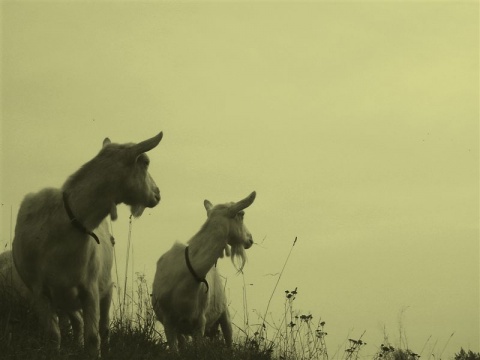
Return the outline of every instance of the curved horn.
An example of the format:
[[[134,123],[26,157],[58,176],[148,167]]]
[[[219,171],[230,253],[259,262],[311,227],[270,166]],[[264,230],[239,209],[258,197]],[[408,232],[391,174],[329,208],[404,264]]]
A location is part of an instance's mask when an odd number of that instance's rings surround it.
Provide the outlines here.
[[[163,136],[163,132],[160,132],[159,134],[154,137],[151,138],[143,141],[133,146],[132,145],[131,151],[135,158],[139,155],[148,151],[154,148],[158,145],[161,140]]]
[[[256,196],[256,192],[254,190],[251,194],[242,200],[239,201],[230,207],[229,212],[232,217],[234,216],[240,211],[250,206],[254,201]]]

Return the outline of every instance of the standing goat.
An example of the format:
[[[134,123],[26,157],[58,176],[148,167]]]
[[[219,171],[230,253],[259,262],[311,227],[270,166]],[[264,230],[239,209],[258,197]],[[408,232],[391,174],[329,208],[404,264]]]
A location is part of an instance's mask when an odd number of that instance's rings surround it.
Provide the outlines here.
[[[215,266],[216,261],[225,253],[230,256],[230,245],[232,261],[237,257],[240,261],[240,270],[244,267],[246,258],[244,249],[250,248],[253,243],[252,236],[243,222],[244,210],[253,203],[256,193],[252,192],[249,196],[239,202],[213,206],[207,199],[204,203],[208,218],[197,234],[192,237],[186,246],[177,242],[170,250],[161,256],[157,263],[157,267],[153,285],[152,304],[158,320],[163,324],[170,349],[178,352],[179,341],[182,346],[186,336],[190,335],[198,339],[208,330],[220,324],[227,346],[232,346],[232,328],[225,295],[221,281]]]
[[[86,352],[93,357],[100,356],[100,338],[107,340],[112,287],[111,276],[112,252],[110,243],[100,242],[96,232],[103,232],[102,227],[96,229],[109,214],[115,220],[117,216],[116,205],[122,203],[130,205],[133,216],[140,216],[146,207],[154,207],[160,202],[160,192],[148,171],[149,158],[145,153],[157,146],[163,136],[161,132],[156,136],[137,144],[113,144],[107,137],[103,143],[103,147],[96,157],[85,164],[75,173],[69,177],[61,189],[49,188],[27,195],[22,202],[18,213],[14,239],[12,248],[14,264],[22,280],[32,293],[37,310],[44,327],[47,338],[58,348],[61,340],[57,314],[58,310],[71,314],[79,310],[83,311],[84,343]]]

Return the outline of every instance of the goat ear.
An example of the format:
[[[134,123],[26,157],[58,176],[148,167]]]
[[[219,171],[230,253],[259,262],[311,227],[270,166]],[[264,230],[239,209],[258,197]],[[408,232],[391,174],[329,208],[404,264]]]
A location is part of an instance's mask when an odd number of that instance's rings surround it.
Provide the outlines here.
[[[229,215],[232,217],[236,216],[237,213],[251,205],[255,199],[256,195],[257,194],[254,190],[250,195],[236,203],[231,206],[229,210]]]
[[[106,137],[103,142],[102,147],[104,147],[110,144],[111,144],[111,140],[107,137]]]
[[[163,132],[160,132],[159,134],[149,139],[143,141],[137,144],[132,146],[130,149],[133,159],[135,159],[141,154],[149,151],[157,146],[161,140],[163,136]]]
[[[213,206],[213,204],[208,200],[204,200],[204,206],[208,213],[208,211],[210,211]]]

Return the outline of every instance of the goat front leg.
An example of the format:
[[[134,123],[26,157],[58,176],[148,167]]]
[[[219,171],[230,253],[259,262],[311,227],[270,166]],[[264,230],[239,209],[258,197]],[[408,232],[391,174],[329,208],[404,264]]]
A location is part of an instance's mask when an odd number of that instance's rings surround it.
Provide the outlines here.
[[[232,326],[229,312],[227,308],[222,314],[219,319],[220,326],[225,340],[225,342],[228,347],[232,347],[233,342],[232,335]]]
[[[203,313],[198,320],[197,326],[194,328],[192,336],[193,336],[193,341],[198,343],[199,342],[203,342],[203,340],[205,333],[206,321],[206,317]]]
[[[178,352],[179,347],[178,346],[178,337],[179,335],[177,331],[173,325],[168,320],[164,323],[164,327],[165,333],[169,347],[172,352]]]
[[[177,336],[179,347],[180,351],[181,350],[185,349],[187,340],[187,336],[182,334],[178,334]]]
[[[83,319],[80,311],[73,311],[67,312],[63,311],[59,311],[58,316],[61,338],[64,339],[68,337],[70,328],[72,329],[73,338],[75,345],[79,348],[83,348]]]
[[[100,309],[99,292],[97,286],[91,286],[90,288],[80,290],[80,297],[82,305],[84,322],[84,347],[87,354],[91,357],[96,358],[100,357],[100,336],[99,331]]]
[[[39,317],[40,321],[44,328],[44,335],[46,339],[47,344],[55,349],[60,350],[61,337],[58,316],[54,310],[50,300],[42,294],[43,295],[38,296],[35,302],[36,311]]]
[[[75,343],[81,348],[84,344],[84,325],[82,315],[80,311],[72,311],[74,312],[69,312],[68,316],[69,318]]]
[[[102,348],[105,349],[108,347],[109,339],[110,320],[109,313],[111,304],[112,294],[112,284],[109,289],[105,295],[100,301],[100,319],[99,323],[100,335],[102,344]]]

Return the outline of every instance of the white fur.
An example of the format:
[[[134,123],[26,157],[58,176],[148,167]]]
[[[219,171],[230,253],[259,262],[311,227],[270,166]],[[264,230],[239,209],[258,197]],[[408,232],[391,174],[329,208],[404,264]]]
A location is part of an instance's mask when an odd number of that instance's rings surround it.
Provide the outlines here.
[[[220,325],[227,345],[232,346],[232,328],[225,295],[222,283],[215,265],[216,261],[225,254],[229,254],[228,245],[232,250],[232,254],[239,256],[241,270],[245,262],[245,254],[244,249],[248,249],[253,243],[252,236],[243,222],[243,209],[251,205],[255,198],[255,191],[250,196],[236,203],[213,206],[209,201],[205,201],[208,218],[197,234],[188,242],[190,262],[198,277],[206,279],[209,285],[208,292],[206,285],[197,281],[192,275],[187,267],[185,259],[185,245],[178,242],[158,260],[153,286],[152,303],[158,320],[163,324],[170,349],[177,351],[179,343],[182,344],[186,336],[202,337],[207,331]]]
[[[83,314],[85,349],[90,356],[96,357],[100,355],[100,336],[107,340],[109,321],[108,316],[112,291],[111,271],[112,263],[112,247],[109,240],[108,227],[103,220],[109,214],[116,219],[116,204],[123,203],[130,205],[134,214],[139,216],[145,207],[155,207],[161,198],[158,188],[148,172],[148,156],[143,153],[157,146],[162,137],[161,133],[138,144],[112,144],[108,138],[104,141],[103,147],[99,154],[83,166],[67,180],[61,189],[47,188],[35,193],[28,194],[24,199],[18,213],[13,244],[13,257],[15,265],[22,280],[32,293],[38,313],[44,325],[47,338],[52,345],[59,348],[61,339],[58,323],[57,310],[72,313],[81,310]],[[72,225],[66,212],[62,198],[63,191],[68,195],[68,203],[73,213],[80,223],[89,231],[94,231],[101,240],[100,245],[88,235]]]

